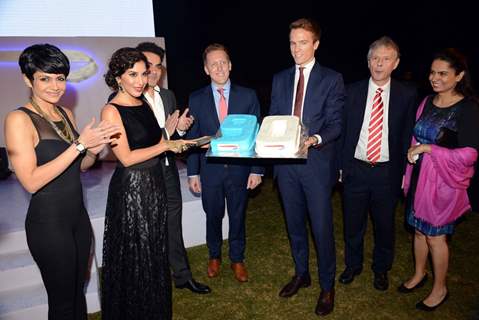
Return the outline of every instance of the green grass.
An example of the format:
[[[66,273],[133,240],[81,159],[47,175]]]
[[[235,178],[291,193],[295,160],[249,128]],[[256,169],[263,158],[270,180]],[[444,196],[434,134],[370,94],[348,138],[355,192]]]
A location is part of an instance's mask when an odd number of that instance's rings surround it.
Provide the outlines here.
[[[277,193],[270,178],[267,178],[259,191],[250,200],[247,215],[247,243],[246,262],[250,276],[249,282],[241,284],[234,279],[227,260],[223,260],[221,275],[217,278],[209,280],[206,276],[207,250],[205,245],[188,249],[190,262],[195,279],[208,284],[214,290],[211,294],[202,296],[193,294],[186,290],[173,289],[174,319],[226,319],[230,320],[251,319],[317,319],[314,310],[320,291],[316,270],[316,255],[311,251],[310,267],[313,284],[310,288],[303,289],[294,297],[287,299],[279,298],[278,293],[281,288],[293,275],[294,271],[284,220]],[[431,280],[419,291],[406,295],[397,293],[396,287],[413,273],[413,266],[411,246],[412,237],[403,227],[403,207],[399,205],[396,218],[396,253],[393,268],[389,273],[390,287],[387,292],[379,292],[372,287],[373,274],[370,269],[372,252],[372,240],[371,223],[369,223],[366,240],[364,272],[349,285],[336,284],[336,296],[334,312],[326,319],[473,319],[479,307],[479,273],[477,269],[479,261],[475,242],[479,228],[479,214],[469,214],[458,227],[450,242],[451,256],[448,277],[449,300],[432,314],[416,311],[415,304],[426,296],[431,288]],[[337,259],[337,276],[344,268],[343,252],[344,248],[341,205],[339,193],[335,191],[333,198]],[[100,314],[90,315],[89,319],[101,319]],[[227,257],[227,242],[223,247],[224,256]]]

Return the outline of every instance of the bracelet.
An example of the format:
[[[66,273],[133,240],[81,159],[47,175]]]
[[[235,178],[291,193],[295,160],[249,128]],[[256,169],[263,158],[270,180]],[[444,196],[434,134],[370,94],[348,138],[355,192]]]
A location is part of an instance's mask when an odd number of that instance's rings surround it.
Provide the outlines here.
[[[93,153],[87,149],[86,152],[86,156],[89,156],[91,158],[96,160],[96,159],[98,155]]]

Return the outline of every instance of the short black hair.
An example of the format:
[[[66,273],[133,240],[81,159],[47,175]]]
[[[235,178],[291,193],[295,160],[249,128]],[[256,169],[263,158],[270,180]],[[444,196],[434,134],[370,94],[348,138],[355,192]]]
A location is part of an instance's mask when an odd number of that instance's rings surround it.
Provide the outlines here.
[[[70,71],[70,63],[66,55],[56,46],[49,44],[35,44],[24,49],[20,56],[18,61],[22,74],[32,81],[34,73],[38,71],[54,74],[62,74],[67,77]]]
[[[116,92],[119,88],[115,77],[119,77],[125,73],[127,69],[133,68],[134,64],[140,61],[144,62],[146,67],[148,68],[148,63],[147,59],[143,53],[137,49],[128,47],[123,47],[114,52],[109,62],[107,74],[106,72],[105,77],[105,83]]]
[[[142,52],[150,52],[155,54],[159,56],[162,62],[164,62],[163,61],[165,54],[165,50],[161,47],[156,44],[157,43],[149,42],[143,42],[139,44],[138,44],[136,48],[138,50]]]

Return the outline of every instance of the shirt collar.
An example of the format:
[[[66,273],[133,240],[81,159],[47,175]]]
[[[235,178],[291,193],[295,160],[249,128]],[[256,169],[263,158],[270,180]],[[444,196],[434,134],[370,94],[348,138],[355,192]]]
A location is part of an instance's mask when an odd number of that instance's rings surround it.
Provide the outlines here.
[[[383,89],[383,93],[385,93],[389,92],[391,83],[391,77],[385,85],[379,86],[370,78],[369,81],[369,86],[375,93],[378,88],[379,88]]]
[[[303,66],[305,67],[304,71],[308,71],[312,69],[315,63],[315,59],[313,56],[313,58],[310,62]],[[300,65],[296,65],[296,70],[299,70]]]
[[[150,96],[147,91],[144,91],[143,96],[145,96],[147,98],[154,98]],[[160,88],[158,85],[154,87],[154,92],[158,92],[159,94],[160,90]]]
[[[231,85],[231,82],[228,78],[228,80],[223,87],[224,91],[224,94],[229,93]],[[217,88],[218,90],[220,87],[216,85],[216,84],[212,82],[211,85],[213,92],[217,92]]]

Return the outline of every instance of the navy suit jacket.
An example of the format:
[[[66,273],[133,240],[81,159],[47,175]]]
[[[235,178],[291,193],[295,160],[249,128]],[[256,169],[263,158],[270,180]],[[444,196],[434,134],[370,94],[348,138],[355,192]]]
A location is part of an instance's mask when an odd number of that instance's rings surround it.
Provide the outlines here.
[[[393,79],[391,81],[388,116],[388,141],[390,164],[390,171],[389,176],[396,192],[400,191],[402,176],[404,172],[407,159],[406,155],[410,142],[416,109],[417,97],[417,93],[415,88],[407,86]],[[342,138],[341,167],[343,171],[343,181],[349,175],[364,118],[368,92],[369,78],[361,81],[348,85],[346,90],[347,94],[343,117],[344,127]]]
[[[225,158],[223,162],[213,161],[205,157],[205,150],[201,149],[195,149],[190,152],[187,159],[187,176],[200,175],[202,185],[217,185],[222,183],[226,164],[228,168],[228,176],[232,179],[235,184],[246,186],[247,180],[250,173],[254,173],[263,174],[263,168],[242,164],[231,164],[232,162]],[[189,111],[195,120],[187,135],[186,139],[192,139],[204,136],[214,136],[217,132],[220,126],[215,104],[211,84],[192,93],[189,99]],[[246,114],[255,115],[259,121],[260,115],[260,105],[258,99],[254,90],[236,85],[232,83],[229,96],[228,105],[228,114]]]
[[[333,183],[336,178],[336,164],[335,157],[337,153],[336,146],[336,142],[340,136],[342,125],[342,110],[344,102],[344,85],[342,75],[315,62],[310,74],[304,98],[302,120],[303,124],[307,127],[309,136],[317,134],[321,136],[322,141],[319,147],[309,149],[307,162],[305,167],[309,170],[324,182]],[[292,115],[295,70],[294,66],[275,75],[273,79],[270,115]],[[275,165],[275,174],[280,170],[283,165]]]

